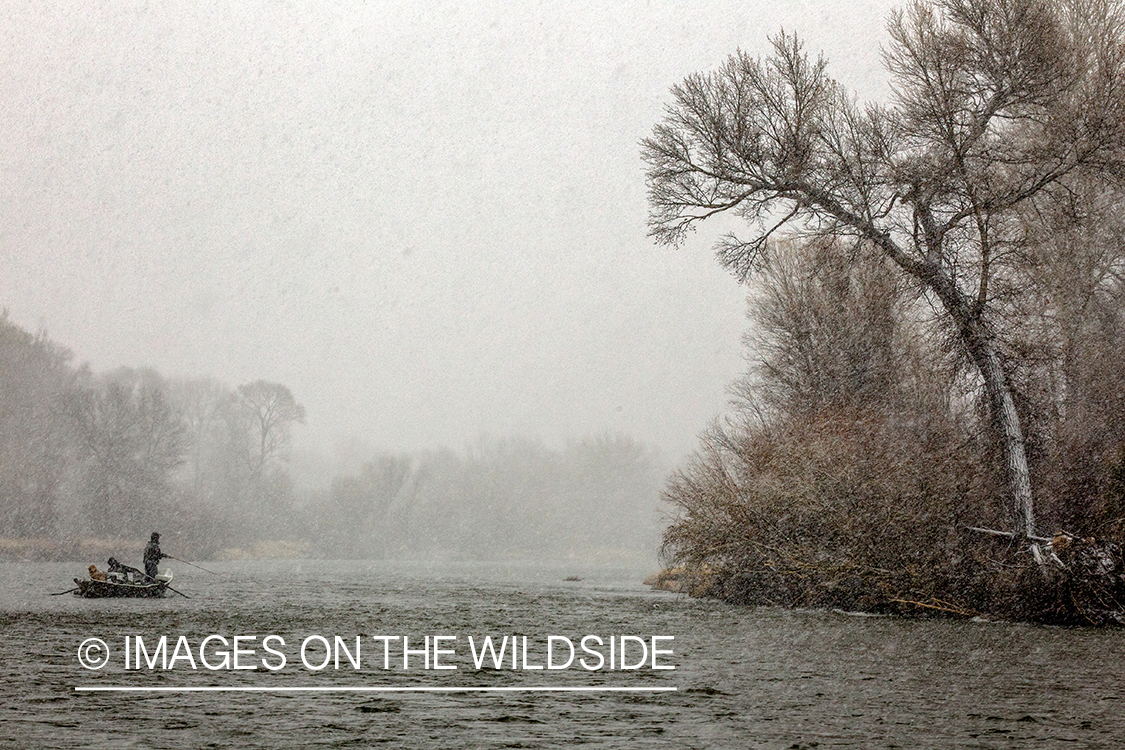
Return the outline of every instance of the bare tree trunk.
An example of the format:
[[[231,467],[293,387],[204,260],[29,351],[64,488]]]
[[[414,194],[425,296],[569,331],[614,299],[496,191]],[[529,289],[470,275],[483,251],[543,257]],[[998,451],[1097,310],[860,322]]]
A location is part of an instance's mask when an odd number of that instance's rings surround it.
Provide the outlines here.
[[[1011,385],[1003,366],[996,335],[982,318],[982,308],[960,290],[949,276],[933,263],[911,261],[884,237],[879,238],[890,256],[903,270],[919,279],[938,297],[956,324],[957,333],[981,375],[993,419],[1001,434],[1001,446],[1011,504],[1009,512],[1013,528],[1019,536],[1027,538],[1035,535],[1034,504],[1021,420],[1016,407]]]
[[[984,381],[985,389],[989,397],[992,415],[1001,433],[1001,446],[1006,468],[1007,481],[1012,503],[1010,510],[1014,528],[1022,537],[1031,537],[1035,535],[1034,507],[1030,476],[1020,418],[1017,411],[1009,382],[1002,368],[999,354],[993,341],[987,340],[979,344],[975,358]]]

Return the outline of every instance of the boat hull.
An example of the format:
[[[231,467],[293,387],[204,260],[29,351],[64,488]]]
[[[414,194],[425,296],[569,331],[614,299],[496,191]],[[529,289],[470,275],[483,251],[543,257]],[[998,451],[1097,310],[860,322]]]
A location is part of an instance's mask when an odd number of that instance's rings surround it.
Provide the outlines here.
[[[74,579],[78,589],[74,592],[76,596],[87,598],[157,598],[167,596],[168,590],[168,585],[166,581],[157,581],[152,583],[138,584],[132,584],[84,579]]]

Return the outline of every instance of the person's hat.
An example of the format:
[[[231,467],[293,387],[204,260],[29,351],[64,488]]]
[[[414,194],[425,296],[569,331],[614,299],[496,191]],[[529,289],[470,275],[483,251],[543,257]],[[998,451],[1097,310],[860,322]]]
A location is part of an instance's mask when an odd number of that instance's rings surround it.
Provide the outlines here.
[[[111,566],[117,565],[118,564],[115,558],[111,557],[108,560],[107,564]]]

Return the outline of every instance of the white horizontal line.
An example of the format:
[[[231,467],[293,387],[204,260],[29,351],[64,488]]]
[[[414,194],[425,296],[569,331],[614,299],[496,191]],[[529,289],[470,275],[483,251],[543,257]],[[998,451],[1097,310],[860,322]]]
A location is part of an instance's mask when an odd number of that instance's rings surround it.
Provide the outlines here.
[[[172,693],[195,692],[285,692],[289,693],[308,692],[387,692],[478,693],[531,692],[666,692],[678,691],[678,687],[562,687],[539,686],[525,687],[406,687],[384,686],[347,686],[331,687],[327,686],[287,687],[233,687],[213,686],[191,687],[142,687],[120,686],[77,686],[73,689],[77,692],[153,692]]]

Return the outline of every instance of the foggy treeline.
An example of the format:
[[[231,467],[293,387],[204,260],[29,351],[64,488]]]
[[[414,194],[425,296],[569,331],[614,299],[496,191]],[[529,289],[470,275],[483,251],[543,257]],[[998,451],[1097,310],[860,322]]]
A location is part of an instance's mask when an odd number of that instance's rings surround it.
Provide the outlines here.
[[[370,451],[334,466],[331,457],[303,455],[293,462],[292,431],[305,420],[305,411],[286,386],[261,380],[231,388],[214,380],[165,378],[153,370],[121,369],[100,375],[72,365],[70,352],[43,335],[32,335],[14,324],[5,313],[0,316],[0,530],[8,557],[71,558],[94,553],[89,540],[102,540],[111,553],[132,542],[138,550],[152,530],[161,531],[165,549],[183,557],[282,556],[496,559],[519,556],[610,560],[648,556],[659,541],[660,520],[657,500],[663,464],[652,450],[624,436],[605,435],[572,442],[562,449],[551,449],[534,439],[479,439],[460,453],[447,449],[394,454]]]
[[[445,449],[414,454],[383,455],[364,463],[360,472],[333,480],[327,503],[318,507],[312,527],[321,543],[357,555],[364,549],[380,549],[386,554],[488,559],[511,556],[562,559],[574,557],[603,561],[650,558],[659,543],[661,524],[658,500],[663,467],[657,454],[624,435],[602,435],[569,443],[564,449],[555,451],[532,439],[480,439],[460,453]]]
[[[1125,152],[1125,11],[1114,0],[942,0],[910,4],[887,21],[890,39],[884,53],[894,92],[890,103],[863,107],[826,74],[826,63],[809,55],[795,37],[781,33],[763,59],[736,52],[718,71],[691,76],[675,88],[667,116],[646,142],[653,236],[670,244],[716,213],[733,212],[752,227],[748,241],[729,234],[718,243],[719,260],[750,286],[749,372],[734,387],[736,411],[707,432],[696,455],[677,472],[664,494],[680,514],[664,536],[668,559],[695,572],[697,589],[741,601],[857,607],[1086,617],[1085,606],[1125,610],[1118,582],[1083,601],[1063,578],[1056,590],[1041,573],[1060,569],[1032,537],[1066,532],[1078,539],[1120,539],[1125,529],[1125,229],[1120,176]],[[968,526],[1008,531],[1008,538],[970,533]],[[1094,572],[1116,569],[1110,546]]]

